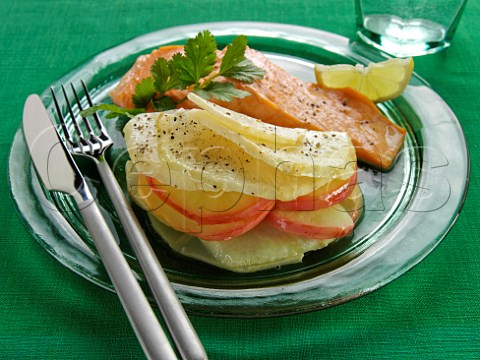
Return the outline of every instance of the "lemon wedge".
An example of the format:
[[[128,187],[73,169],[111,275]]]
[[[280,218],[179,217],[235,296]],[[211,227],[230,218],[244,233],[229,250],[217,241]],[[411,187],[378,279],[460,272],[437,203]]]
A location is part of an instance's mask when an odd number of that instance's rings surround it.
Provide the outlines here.
[[[375,102],[381,102],[396,98],[403,92],[410,80],[414,66],[414,62],[412,58],[395,58],[384,61],[375,63],[371,63],[367,66],[360,64],[354,66],[346,64],[330,65],[315,64],[315,71],[316,80],[319,85],[331,88],[352,88],[367,96],[371,100]]]

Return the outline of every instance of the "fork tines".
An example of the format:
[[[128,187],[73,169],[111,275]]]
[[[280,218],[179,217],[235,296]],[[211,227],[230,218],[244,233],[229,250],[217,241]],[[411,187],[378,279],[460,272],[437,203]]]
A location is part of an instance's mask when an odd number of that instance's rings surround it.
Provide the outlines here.
[[[67,108],[67,114],[70,116],[65,116],[59,104],[54,88],[50,88],[54,102],[55,107],[64,137],[72,153],[80,155],[87,155],[95,157],[101,156],[106,149],[112,144],[112,142],[97,113],[93,113],[91,117],[85,116],[81,116],[80,112],[84,110],[81,99],[74,86],[70,84],[72,92],[74,96],[78,111],[76,113],[74,108],[70,102],[65,87],[61,84],[61,88]],[[85,83],[81,81],[82,86],[85,96],[87,107],[92,107],[93,103]],[[93,118],[93,123],[90,118]]]

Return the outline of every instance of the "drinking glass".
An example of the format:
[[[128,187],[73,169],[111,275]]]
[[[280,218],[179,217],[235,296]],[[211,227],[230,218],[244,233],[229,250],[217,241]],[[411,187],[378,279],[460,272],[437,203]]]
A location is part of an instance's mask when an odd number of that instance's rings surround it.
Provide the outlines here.
[[[450,46],[454,34],[466,4],[468,0],[356,0],[356,13],[357,35],[364,42],[392,55],[401,57],[423,55],[437,52]]]

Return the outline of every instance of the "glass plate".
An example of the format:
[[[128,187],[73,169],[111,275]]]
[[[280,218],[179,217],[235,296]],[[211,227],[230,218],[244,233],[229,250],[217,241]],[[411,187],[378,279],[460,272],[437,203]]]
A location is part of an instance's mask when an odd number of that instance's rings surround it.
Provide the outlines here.
[[[445,102],[418,76],[414,75],[404,94],[397,99],[378,105],[386,116],[407,129],[405,144],[393,170],[384,174],[365,167],[359,169],[359,182],[365,197],[365,215],[352,238],[342,240],[327,248],[306,255],[303,263],[250,274],[238,274],[218,269],[172,253],[150,229],[141,211],[137,212],[146,227],[155,249],[180,299],[190,313],[213,316],[253,317],[283,315],[330,307],[364,295],[390,282],[417,264],[438,245],[457,218],[466,193],[469,173],[469,158],[463,133],[455,115]],[[248,35],[250,46],[265,53],[273,61],[295,75],[307,81],[314,81],[313,63],[364,63],[381,60],[378,53],[370,52],[340,36],[313,29],[282,24],[241,22],[221,22],[183,26],[159,31],[139,37],[94,56],[52,84],[55,88],[71,82],[78,85],[82,78],[91,92],[95,102],[109,102],[108,93],[140,54],[148,53],[162,45],[183,43],[201,30],[208,29],[215,35],[221,48],[239,34]],[[74,205],[67,195],[45,192],[33,171],[21,129],[15,135],[9,162],[9,173],[12,193],[20,215],[33,237],[62,264],[98,285],[112,290],[111,283]],[[139,268],[92,164],[81,162],[80,166],[89,179],[104,213],[116,230],[119,243],[144,287],[145,282]],[[124,183],[125,148],[121,132],[124,122],[104,120],[116,144],[110,153],[112,159],[122,159],[113,164],[117,177]],[[41,96],[49,112],[54,113],[48,88]]]

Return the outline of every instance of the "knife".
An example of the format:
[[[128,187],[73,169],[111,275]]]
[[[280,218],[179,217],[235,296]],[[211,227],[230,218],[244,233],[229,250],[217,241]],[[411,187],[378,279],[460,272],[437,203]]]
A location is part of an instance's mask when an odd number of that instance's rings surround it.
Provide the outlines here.
[[[104,265],[139,341],[148,359],[178,359],[141,288],[115,240],[92,195],[83,177],[70,154],[61,140],[49,116],[41,99],[38,95],[32,94],[26,100],[23,116],[23,131],[30,154],[37,173],[47,190],[64,192],[72,196],[76,203],[87,228],[91,234]]]

